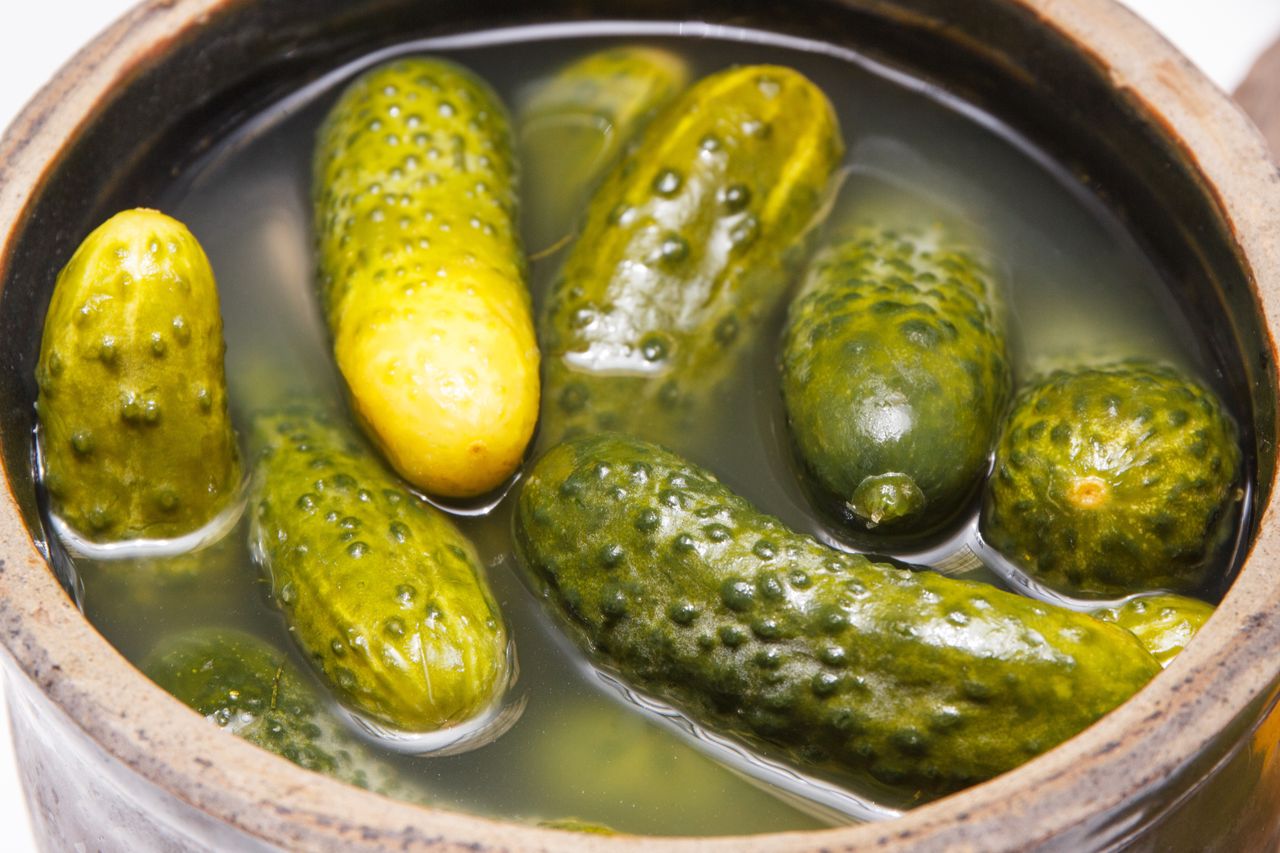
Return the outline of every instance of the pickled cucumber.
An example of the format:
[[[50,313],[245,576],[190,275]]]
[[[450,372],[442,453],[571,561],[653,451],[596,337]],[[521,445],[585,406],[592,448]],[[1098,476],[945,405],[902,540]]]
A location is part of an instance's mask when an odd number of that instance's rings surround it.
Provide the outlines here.
[[[617,434],[598,434],[566,442],[548,452],[529,473],[519,496],[515,524],[517,554],[532,583],[586,651],[637,687],[671,702],[707,725],[789,749],[794,759],[842,768],[910,792],[945,793],[1003,772],[1073,735],[1129,697],[1161,668],[1132,634],[1097,620],[978,584],[872,563],[863,556],[833,551],[753,508],[707,472],[654,445]]]
[[[920,535],[946,524],[976,492],[988,468],[1000,418],[1011,394],[1011,376],[1006,346],[999,285],[977,252],[939,226],[914,233],[863,225],[821,251],[811,263],[801,290],[791,305],[780,360],[783,396],[791,435],[816,501],[826,512],[857,534]]]
[[[565,435],[602,429],[631,430],[678,445],[692,433],[708,434],[718,385],[738,364],[745,344],[778,303],[804,250],[803,236],[814,222],[844,148],[836,118],[824,94],[797,71],[775,66],[748,66],[716,73],[694,85],[658,116],[605,180],[592,199],[578,237],[550,293],[539,322],[547,361],[543,433],[549,445]]]
[[[1093,612],[1094,617],[1117,625],[1133,633],[1163,667],[1167,667],[1186,646],[1216,609],[1206,602],[1184,596],[1168,594],[1158,594],[1131,599],[1119,606]]]
[[[1049,373],[1020,392],[998,439],[993,475],[988,479],[981,523],[986,541],[1045,585],[1073,594],[1115,596],[1160,589],[1178,592],[1194,591],[1207,581],[1216,547],[1230,529],[1239,501],[1240,452],[1234,424],[1212,392],[1168,366],[1137,360]]]
[[[407,490],[358,439],[330,416],[304,403],[256,418],[255,439],[261,446],[250,504],[250,538],[255,554],[269,572],[273,595],[299,644],[343,702],[367,717],[404,732],[430,732],[467,721],[492,707],[507,687],[511,672],[506,628],[473,547],[446,517]]]
[[[200,245],[184,225],[154,210],[135,209],[117,214],[88,235],[59,275],[46,317],[37,370],[39,423],[45,482],[54,512],[79,534],[95,542],[176,537],[204,526],[234,499],[242,477],[236,440],[227,410],[221,314],[213,273]]]
[[[321,701],[284,654],[251,635],[228,629],[202,628],[180,634],[160,643],[140,665],[143,672],[165,690],[220,727],[305,768],[335,776],[365,787],[368,775],[355,769],[349,749],[352,745],[338,723],[326,714]]]
[[[525,231],[532,250],[543,250],[568,234],[586,202],[588,191],[608,165],[616,159],[622,148],[651,117],[687,86],[689,73],[686,61],[665,49],[628,45],[595,51],[567,64],[535,88],[519,110],[519,134],[525,178],[523,197]]]
[[[539,358],[516,223],[515,165],[506,110],[489,87],[465,69],[441,60],[408,57],[377,67],[356,80],[333,107],[319,133],[314,169],[315,227],[318,236],[320,280],[337,363],[350,392],[352,406],[366,431],[400,475],[429,493],[455,497],[475,496],[495,488],[514,472],[531,437],[538,412]]]

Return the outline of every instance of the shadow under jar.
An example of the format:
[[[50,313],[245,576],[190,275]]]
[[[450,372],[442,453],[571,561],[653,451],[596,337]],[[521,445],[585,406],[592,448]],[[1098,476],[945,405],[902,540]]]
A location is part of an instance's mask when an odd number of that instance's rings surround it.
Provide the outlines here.
[[[1280,281],[1280,182],[1255,131],[1225,98],[1145,25],[1112,2],[884,2],[537,4],[377,2],[184,2],[143,4],[79,55],[18,119],[0,145],[0,443],[8,490],[0,505],[0,619],[20,763],[39,835],[55,850],[81,842],[104,850],[149,847],[495,849],[652,848],[804,850],[823,847],[1018,848],[1258,849],[1280,836],[1279,714],[1274,708],[1280,684],[1280,546],[1268,511],[1274,474],[1276,386],[1271,335]],[[1076,738],[1006,775],[882,823],[782,834],[692,840],[584,836],[397,802],[311,774],[220,733],[146,680],[86,620],[46,560],[49,549],[33,479],[34,369],[42,320],[56,273],[82,235],[120,208],[174,199],[254,119],[360,57],[412,41],[541,24],[580,25],[584,34],[672,36],[693,55],[756,30],[874,63],[878,74],[903,75],[1084,189],[1084,197],[1108,212],[1159,272],[1173,305],[1194,323],[1197,357],[1239,421],[1249,492],[1242,549],[1218,611],[1186,653],[1131,701]],[[603,27],[601,20],[640,22],[635,29]],[[577,30],[521,30],[541,38]],[[857,139],[856,114],[844,132]]]

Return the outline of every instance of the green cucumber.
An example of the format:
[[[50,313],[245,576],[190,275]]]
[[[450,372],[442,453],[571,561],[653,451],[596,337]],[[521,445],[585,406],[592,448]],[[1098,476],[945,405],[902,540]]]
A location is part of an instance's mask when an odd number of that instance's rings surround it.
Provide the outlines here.
[[[688,64],[679,56],[660,48],[626,45],[591,52],[561,67],[547,79],[539,82],[519,109],[519,135],[525,178],[522,202],[525,215],[525,232],[532,250],[544,250],[569,232],[586,202],[589,190],[604,170],[616,160],[624,145],[688,84]]]
[[[401,476],[428,493],[468,498],[489,492],[509,478],[522,461],[539,413],[539,357],[516,222],[516,168],[506,110],[490,87],[466,69],[442,60],[409,56],[375,67],[352,82],[332,108],[318,134],[313,183],[320,282],[336,360],[362,427]]]
[[[78,533],[96,542],[173,538],[203,527],[232,502],[241,482],[241,469],[236,439],[227,410],[221,314],[212,270],[200,245],[184,225],[154,210],[137,209],[119,213],[90,233],[60,273],[46,317],[36,375],[39,391],[37,405],[45,482],[55,514]]]
[[[790,432],[817,504],[856,534],[920,536],[948,523],[977,491],[988,468],[999,421],[1012,390],[998,283],[977,252],[939,226],[924,231],[901,231],[865,225],[825,248],[813,259],[800,292],[791,305],[780,360],[783,396]]]
[[[218,726],[307,769],[325,773],[367,788],[367,775],[355,770],[350,749],[355,746],[336,720],[325,711],[323,703],[285,654],[258,638],[230,629],[202,628],[169,637],[159,643],[141,664],[142,671],[162,688]]]
[[[403,732],[430,732],[464,723],[494,707],[512,677],[506,628],[473,547],[447,518],[408,490],[351,432],[321,410],[300,404],[256,418],[253,438],[261,446],[250,504],[250,537],[255,554],[271,576],[272,593],[297,641],[340,700],[359,713]]]
[[[850,770],[909,792],[942,794],[997,775],[1070,737],[1128,698],[1161,668],[1131,633],[1096,620],[979,584],[872,563],[863,556],[830,550],[751,506],[704,470],[657,446],[618,434],[599,434],[569,441],[549,451],[528,474],[518,500],[515,524],[516,552],[531,582],[587,652],[638,688],[672,703],[708,726],[788,749],[796,760]]]
[[[1103,608],[1092,613],[1095,618],[1117,625],[1133,633],[1163,667],[1167,667],[1201,628],[1215,610],[1213,606],[1200,600],[1174,594],[1156,594],[1131,599],[1116,607]]]
[[[581,230],[549,295],[539,322],[546,363],[542,435],[548,445],[566,435],[603,429],[634,430],[647,437],[678,442],[713,414],[716,388],[739,365],[746,343],[784,295],[790,273],[803,255],[804,238],[817,216],[844,148],[836,118],[825,94],[798,72],[777,66],[750,66],[723,71],[701,80],[664,110],[604,180],[589,204]]]
[[[1235,425],[1213,392],[1169,366],[1141,361],[1126,361],[1071,370],[1055,370],[1019,392],[998,441],[993,472],[987,483],[981,522],[982,534],[989,544],[1046,586],[1076,595],[1111,597],[1160,589],[1187,593],[1201,588],[1215,567],[1214,553],[1232,528],[1240,500],[1240,453]]]

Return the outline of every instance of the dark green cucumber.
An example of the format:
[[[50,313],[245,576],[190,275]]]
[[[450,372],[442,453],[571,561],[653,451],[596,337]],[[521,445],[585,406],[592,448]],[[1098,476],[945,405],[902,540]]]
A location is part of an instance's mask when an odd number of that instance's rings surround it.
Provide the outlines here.
[[[976,491],[986,473],[1001,416],[1012,390],[998,283],[973,249],[941,228],[915,232],[864,226],[822,250],[811,263],[801,291],[791,305],[780,360],[783,396],[791,435],[820,505],[854,532],[920,535],[947,523]]]
[[[569,233],[585,205],[590,188],[640,129],[688,84],[689,70],[686,61],[665,49],[627,44],[594,51],[567,64],[537,85],[519,108],[519,135],[525,181],[522,196],[525,234],[532,251],[542,251]]]
[[[332,775],[366,787],[368,778],[353,769],[350,740],[285,654],[257,638],[235,630],[204,628],[186,632],[162,641],[141,664],[142,671],[166,691],[220,727],[305,768]]]
[[[734,369],[760,321],[779,303],[844,149],[833,108],[819,89],[797,72],[773,65],[730,69],[702,79],[662,112],[610,173],[592,198],[578,237],[548,297],[539,322],[546,363],[542,435],[548,444],[567,434],[602,429],[635,430],[644,436],[680,442],[693,424],[706,424],[720,382]]]
[[[235,498],[242,477],[237,443],[227,411],[221,315],[213,273],[201,246],[185,226],[158,211],[139,209],[116,214],[87,237],[59,275],[46,318],[36,376],[45,480],[55,514],[81,535],[100,542],[140,538],[172,538],[207,524]]]
[[[1174,594],[1156,594],[1132,599],[1117,607],[1100,609],[1091,614],[1096,618],[1122,627],[1134,634],[1163,667],[1167,667],[1195,635],[1215,610],[1214,606],[1200,600]]]
[[[636,687],[671,702],[704,724],[788,748],[796,759],[867,773],[884,783],[934,795],[998,775],[1071,736],[1122,702],[1160,669],[1133,635],[1097,620],[978,584],[872,563],[864,557],[831,550],[753,508],[707,472],[654,445],[613,433],[574,439],[551,450],[531,470],[519,496],[515,527],[517,554],[536,587],[588,652]]]
[[[1214,566],[1213,555],[1235,519],[1241,494],[1239,484],[1240,453],[1235,425],[1213,392],[1170,367],[1136,360],[1070,370],[1056,370],[1020,391],[998,440],[993,473],[987,484],[981,524],[987,542],[1042,583],[1068,593],[1111,597],[1160,589],[1189,593],[1205,583]]]
[[[433,731],[464,722],[493,707],[507,687],[511,672],[506,628],[473,547],[445,516],[416,497],[348,430],[317,408],[298,405],[256,419],[255,440],[264,448],[258,459],[250,505],[251,544],[270,575],[273,594],[297,641],[343,702],[365,715],[406,733]]]

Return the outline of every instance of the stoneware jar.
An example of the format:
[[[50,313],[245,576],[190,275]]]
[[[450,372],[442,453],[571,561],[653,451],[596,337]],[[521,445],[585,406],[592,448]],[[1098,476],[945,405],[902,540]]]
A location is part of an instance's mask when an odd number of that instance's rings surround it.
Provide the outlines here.
[[[734,0],[549,0],[537,3],[461,0],[149,0],[91,43],[29,105],[0,142],[0,445],[7,489],[0,496],[0,633],[23,783],[44,849],[606,850],[724,850],[1271,849],[1280,838],[1280,528],[1273,511],[1277,387],[1272,332],[1280,315],[1280,178],[1257,131],[1227,98],[1143,22],[1111,0]],[[1249,496],[1251,548],[1217,612],[1187,652],[1127,703],[1078,736],[1012,772],[889,821],[813,832],[715,839],[604,837],[541,829],[397,802],[309,773],[221,732],[146,680],[92,628],[50,568],[32,472],[34,369],[43,317],[57,271],[92,226],[159,186],[255,112],[355,57],[408,39],[522,24],[600,18],[749,26],[843,46],[939,87],[1004,123],[1077,177],[1113,210],[1163,272],[1173,295],[1225,361],[1220,385],[1233,395],[1255,484]]]

